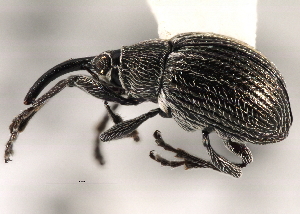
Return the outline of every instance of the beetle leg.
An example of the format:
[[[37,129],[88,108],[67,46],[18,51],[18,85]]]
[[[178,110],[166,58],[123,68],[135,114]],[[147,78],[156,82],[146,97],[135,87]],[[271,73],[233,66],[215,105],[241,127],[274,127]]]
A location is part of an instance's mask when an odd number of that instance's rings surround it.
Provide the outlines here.
[[[36,100],[32,101],[32,106],[22,112],[22,113],[15,117],[10,126],[10,131],[11,135],[9,140],[6,145],[5,153],[4,157],[6,163],[11,160],[10,157],[13,153],[13,143],[17,140],[18,134],[24,130],[29,121],[34,115],[38,111],[45,105],[48,100],[57,94],[61,91],[66,87],[72,87],[74,86],[79,88],[98,98],[119,103],[125,105],[136,105],[144,100],[132,99],[128,99],[121,96],[121,92],[117,92],[120,89],[111,87],[105,84],[105,82],[99,81],[87,76],[78,75],[76,76],[71,76],[68,78],[60,81],[52,88],[46,93]]]
[[[115,124],[117,124],[121,122],[123,122],[123,120],[121,116],[113,112],[109,105],[107,101],[105,101],[104,104],[107,110],[108,114],[112,119]],[[132,137],[135,142],[138,142],[140,139],[138,135],[138,132],[139,131],[135,130],[126,136],[131,137]]]
[[[103,165],[104,161],[99,149],[100,141],[104,142],[116,139],[119,139],[124,138],[129,136],[134,138],[138,137],[137,135],[133,134],[132,133],[144,122],[150,118],[156,116],[161,111],[159,108],[155,109],[152,110],[147,113],[133,119],[124,121],[122,119],[120,116],[117,116],[111,110],[109,106],[107,104],[108,114],[112,113],[114,114],[112,115],[117,117],[114,117],[118,123],[117,123],[112,127],[106,131],[99,135],[99,143],[96,145],[95,154],[96,159]]]
[[[253,157],[251,152],[249,148],[244,144],[231,141],[231,139],[228,139],[223,141],[226,148],[236,155],[240,156],[242,160],[242,164],[234,164],[240,167],[245,167],[245,166],[253,161]]]
[[[195,168],[209,168],[213,169],[217,171],[221,171],[216,167],[212,164],[212,163],[199,158],[189,154],[183,150],[181,149],[176,149],[164,141],[161,135],[161,132],[157,130],[158,131],[155,131],[153,135],[158,146],[160,146],[166,150],[169,151],[173,152],[177,155],[175,157],[181,158],[185,160],[181,161],[169,161],[157,154],[154,154],[154,150],[150,152],[150,157],[154,160],[160,163],[164,166],[179,167],[177,166],[185,165],[186,169]]]
[[[100,133],[99,139],[103,142],[110,141],[116,139],[120,139],[126,137],[127,137],[144,122],[150,118],[151,118],[157,115],[161,110],[158,108],[152,110],[133,119],[125,121],[123,121],[114,125],[114,126],[109,129],[101,134]]]
[[[59,82],[52,88],[46,93],[35,101],[33,102],[32,106],[23,111],[23,112],[14,118],[11,125],[9,126],[11,135],[9,140],[6,145],[5,153],[4,158],[5,158],[5,162],[11,161],[10,157],[13,153],[13,144],[16,140],[19,134],[19,133],[23,131],[27,125],[29,121],[34,115],[34,114],[42,108],[49,99],[58,93],[68,85],[71,80],[71,78],[67,78],[69,79],[62,80]]]
[[[109,119],[109,112],[107,112],[98,125],[96,129],[97,129],[97,131],[99,134],[102,133],[105,129],[108,123]],[[110,111],[113,111],[117,109],[119,105],[117,104],[115,104],[111,107],[108,107],[112,110]],[[104,102],[105,106],[106,108],[106,105]],[[99,135],[96,137],[98,138]]]
[[[203,136],[203,144],[207,149],[209,155],[214,166],[216,166],[219,170],[223,172],[231,175],[238,178],[239,177],[241,176],[242,172],[240,167],[232,163],[228,160],[216,153],[212,147],[211,148],[209,137],[209,133],[205,131],[202,132]]]
[[[105,162],[103,156],[101,153],[99,136],[105,129],[108,123],[109,119],[109,113],[107,112],[100,122],[96,127],[97,135],[95,139],[95,146],[94,153],[95,157],[100,163],[102,166]],[[115,104],[111,107],[111,111],[116,110],[118,108],[119,104]],[[105,106],[106,108],[106,105]]]
[[[240,177],[242,173],[241,168],[252,160],[252,156],[250,151],[247,147],[242,144],[240,144],[230,141],[226,142],[226,144],[231,151],[236,154],[241,156],[243,159],[243,164],[234,164],[222,157],[214,151],[210,144],[209,133],[206,129],[202,132],[203,136],[203,143],[207,150],[212,162],[209,162],[194,156],[188,153],[181,149],[176,149],[163,141],[160,131],[157,130],[154,134],[155,139],[157,144],[162,147],[166,150],[176,153],[176,157],[185,159],[182,161],[171,161],[167,160],[156,154],[152,150],[150,153],[151,158],[165,166],[177,167],[184,164],[186,167],[186,169],[193,168],[209,168],[229,174],[235,177]]]
[[[33,107],[31,107],[27,109],[23,111],[23,112],[13,119],[12,123],[9,127],[11,135],[8,142],[7,143],[5,149],[5,156],[4,154],[5,162],[11,161],[11,159],[10,158],[13,153],[13,143],[16,141],[19,134],[21,132],[25,129],[26,125],[36,112],[35,108]]]
[[[106,102],[105,100],[104,105],[107,111],[107,113],[103,118],[97,127],[97,132],[98,134],[95,141],[95,149],[94,151],[95,157],[100,163],[102,166],[104,163],[104,159],[101,153],[100,149],[100,145],[101,141],[100,142],[99,136],[105,129],[107,125],[109,118],[111,118],[115,124],[117,124],[124,121],[123,120],[122,117],[114,112],[114,110],[116,110],[119,105],[117,104],[115,104],[111,107],[109,106],[107,100]],[[140,139],[138,135],[138,132],[139,131],[135,130],[133,132],[126,136],[133,138],[135,142],[138,142]]]
[[[152,159],[158,162],[163,166],[169,166],[173,168],[184,165],[187,162],[185,161],[170,161],[164,158],[157,154],[155,154],[153,150],[151,150],[149,155]]]

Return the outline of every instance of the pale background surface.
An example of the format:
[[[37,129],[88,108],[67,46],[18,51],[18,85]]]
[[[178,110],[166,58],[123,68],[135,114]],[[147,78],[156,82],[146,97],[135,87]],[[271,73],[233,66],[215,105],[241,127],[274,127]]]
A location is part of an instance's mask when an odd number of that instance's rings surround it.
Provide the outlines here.
[[[257,8],[257,0],[147,0],[153,14],[158,25],[158,30],[159,38],[168,39],[179,33],[190,32],[212,32],[233,37],[243,41],[255,47]]]
[[[87,95],[78,89],[66,89],[52,100],[36,115],[15,145],[14,161],[7,164],[0,160],[0,213],[43,213],[47,214],[62,213],[209,213],[299,213],[300,178],[299,113],[299,91],[300,79],[299,75],[300,51],[299,35],[300,31],[300,2],[296,0],[266,0],[258,2],[258,23],[256,47],[277,65],[285,78],[290,96],[294,119],[289,138],[283,142],[268,146],[249,145],[254,157],[254,162],[244,169],[242,178],[237,179],[206,169],[185,171],[182,167],[173,170],[159,165],[148,157],[150,150],[155,150],[164,156],[172,158],[172,154],[167,153],[156,146],[152,134],[157,129],[161,130],[165,140],[176,147],[180,147],[198,156],[208,158],[202,145],[200,133],[187,133],[180,129],[173,120],[156,117],[142,125],[139,130],[142,140],[138,145],[130,139],[114,141],[104,144],[103,149],[107,164],[103,167],[97,165],[92,156],[95,125],[105,113],[103,102]],[[1,111],[0,138],[3,150],[9,135],[8,127],[13,117],[27,107],[22,104],[25,94],[37,78],[49,68],[67,59],[94,55],[106,50],[118,48],[151,38],[157,38],[157,24],[145,1],[119,1],[115,0],[105,3],[93,0],[81,1],[38,1],[34,0],[18,1],[0,1],[0,74],[0,107]],[[153,104],[144,104],[137,107],[123,107],[119,109],[120,114],[127,120],[157,107]],[[212,136],[213,145],[216,150],[232,160],[237,160],[219,144],[219,138]],[[78,182],[85,179],[85,183]]]

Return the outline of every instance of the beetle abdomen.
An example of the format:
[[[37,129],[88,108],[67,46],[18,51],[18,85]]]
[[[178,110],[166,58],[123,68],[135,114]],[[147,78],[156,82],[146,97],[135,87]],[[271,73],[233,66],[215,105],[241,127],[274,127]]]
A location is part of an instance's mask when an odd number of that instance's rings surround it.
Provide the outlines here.
[[[253,143],[264,144],[280,141],[287,137],[289,129],[292,123],[292,117],[289,100],[283,80],[277,68],[259,52],[245,44],[229,37],[208,33],[188,33],[181,34],[171,39],[172,51],[168,58],[164,74],[163,93],[166,105],[171,108],[172,115],[179,125],[186,130],[190,131],[207,127],[212,127],[220,133],[226,133],[226,136]]]

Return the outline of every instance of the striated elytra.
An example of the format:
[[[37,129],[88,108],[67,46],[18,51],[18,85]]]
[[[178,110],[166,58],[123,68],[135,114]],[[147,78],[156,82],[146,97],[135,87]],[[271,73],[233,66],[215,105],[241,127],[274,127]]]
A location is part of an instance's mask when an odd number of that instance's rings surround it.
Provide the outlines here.
[[[281,141],[287,137],[292,123],[292,115],[285,83],[280,73],[274,65],[258,51],[241,41],[225,36],[212,33],[193,33],[179,34],[168,40],[149,40],[130,46],[125,46],[118,50],[106,51],[97,56],[73,59],[64,62],[54,67],[41,76],[31,88],[25,98],[24,104],[32,105],[16,117],[10,126],[11,137],[6,145],[5,156],[5,162],[9,162],[13,151],[13,144],[19,133],[24,130],[28,122],[39,109],[52,97],[68,86],[79,88],[95,97],[105,101],[105,106],[115,125],[102,133],[108,119],[101,124],[100,133],[95,151],[95,155],[98,161],[103,164],[103,158],[99,150],[99,141],[103,142],[126,137],[133,137],[137,142],[139,139],[137,129],[142,123],[158,114],[166,118],[173,118],[184,130],[189,131],[202,130],[202,141],[212,159],[209,161],[193,156],[181,149],[176,149],[164,142],[160,131],[155,131],[154,135],[157,144],[167,150],[175,153],[182,160],[170,161],[151,151],[149,156],[163,165],[174,167],[183,165],[187,168],[210,168],[239,178],[242,173],[241,168],[252,162],[252,155],[250,149],[242,142],[248,142],[256,144],[267,144]],[[136,105],[147,101],[158,103],[158,107],[142,115],[130,120],[125,121],[110,108],[108,101],[124,105]],[[213,130],[217,133],[230,151],[241,157],[243,163],[233,163],[216,153],[210,144],[209,135]],[[37,98],[40,92],[53,80],[62,75],[77,70],[87,70],[91,76],[73,75],[59,82],[45,94]]]

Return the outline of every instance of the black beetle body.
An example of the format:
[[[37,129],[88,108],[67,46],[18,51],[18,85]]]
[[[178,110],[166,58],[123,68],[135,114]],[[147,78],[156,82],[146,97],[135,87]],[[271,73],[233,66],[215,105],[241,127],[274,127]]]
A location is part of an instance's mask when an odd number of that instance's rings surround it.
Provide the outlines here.
[[[106,141],[131,136],[137,127],[148,119],[158,114],[164,117],[171,117],[186,131],[202,130],[204,144],[211,158],[211,162],[192,156],[180,149],[175,149],[163,141],[159,131],[155,132],[154,136],[158,145],[168,150],[175,152],[177,157],[183,158],[183,161],[169,161],[151,152],[150,156],[161,164],[175,167],[183,164],[188,168],[211,168],[237,177],[241,175],[241,169],[253,160],[250,149],[238,141],[243,141],[258,144],[266,144],[281,141],[287,137],[292,121],[292,115],[288,96],[283,78],[274,65],[265,57],[261,53],[244,43],[235,39],[212,33],[182,33],[168,40],[149,40],[130,46],[124,46],[120,50],[108,51],[97,56],[69,60],[54,67],[39,78],[25,97],[25,104],[33,105],[16,117],[10,127],[11,137],[6,147],[5,158],[7,163],[12,152],[12,145],[18,135],[25,127],[34,114],[44,105],[46,101],[59,92],[66,86],[75,86],[101,99],[118,103],[122,105],[136,105],[145,101],[149,101],[160,104],[158,108],[131,120],[124,121],[111,110],[106,102],[106,106],[116,125],[99,136],[100,141]],[[213,150],[210,144],[208,135],[211,131],[216,131],[228,149],[242,158],[243,164],[235,164],[220,156]],[[77,70],[87,70],[93,77],[79,75],[70,77],[61,81],[48,92],[39,98],[34,100],[47,84],[59,76]],[[96,157],[101,160],[99,150]]]

